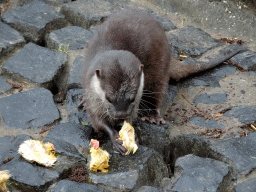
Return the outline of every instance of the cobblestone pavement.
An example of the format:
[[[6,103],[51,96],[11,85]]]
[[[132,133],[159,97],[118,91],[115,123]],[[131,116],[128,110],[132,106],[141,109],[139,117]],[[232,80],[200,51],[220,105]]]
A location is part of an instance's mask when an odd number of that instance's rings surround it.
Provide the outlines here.
[[[242,192],[256,191],[256,147],[256,74],[255,19],[254,10],[239,1],[230,2],[226,1],[167,1],[81,0],[75,1],[65,0],[26,1],[22,0],[0,0],[1,13],[0,30],[0,171],[7,170],[13,175],[7,182],[8,191],[142,191],[231,191]],[[114,153],[110,141],[101,146],[111,154],[109,173],[103,174],[88,171],[77,176],[75,181],[68,180],[73,172],[79,168],[89,166],[89,143],[94,133],[90,125],[86,112],[77,108],[82,94],[80,74],[88,41],[92,38],[96,25],[101,23],[107,16],[125,7],[136,7],[150,12],[164,29],[172,47],[172,55],[177,58],[182,55],[201,61],[209,60],[227,52],[232,48],[243,46],[248,48],[215,68],[190,76],[179,81],[170,81],[166,102],[163,111],[168,122],[166,125],[159,126],[138,120],[134,126],[140,142],[139,149],[134,155],[124,156]],[[54,167],[47,168],[34,163],[29,163],[18,154],[19,145],[29,139],[35,139],[54,144],[58,157]],[[230,64],[231,63],[239,64],[240,68]]]

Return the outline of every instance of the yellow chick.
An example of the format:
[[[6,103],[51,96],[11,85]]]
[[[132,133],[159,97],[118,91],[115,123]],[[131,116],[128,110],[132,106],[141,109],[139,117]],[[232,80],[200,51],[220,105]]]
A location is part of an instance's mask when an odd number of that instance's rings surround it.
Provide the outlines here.
[[[99,148],[99,141],[92,139],[91,140],[90,145],[92,146],[90,150],[91,154],[90,169],[96,172],[99,170],[102,172],[109,172],[107,171],[109,170],[105,169],[109,167],[108,161],[109,163],[109,153],[106,151]]]
[[[136,143],[135,142],[135,134],[134,129],[128,122],[124,121],[124,125],[123,125],[121,130],[119,132],[119,139],[123,141],[123,145],[127,150],[126,156],[127,155],[131,152],[134,154],[137,151],[138,147]]]
[[[7,172],[9,171],[4,170],[6,171],[0,171],[0,191],[3,192],[8,192],[6,185],[6,183],[5,183],[10,177],[11,175]]]
[[[19,150],[18,151],[27,161],[32,162],[36,161],[38,163],[47,167],[51,167],[55,163],[57,159],[55,155],[55,149],[54,145],[50,143],[46,143],[44,144],[41,142],[37,140],[27,140],[19,146]]]

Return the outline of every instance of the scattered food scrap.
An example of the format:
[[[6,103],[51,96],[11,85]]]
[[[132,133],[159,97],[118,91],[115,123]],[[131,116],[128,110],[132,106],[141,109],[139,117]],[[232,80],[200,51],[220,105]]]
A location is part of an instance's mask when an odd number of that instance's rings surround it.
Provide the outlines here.
[[[135,136],[134,129],[130,124],[125,121],[124,120],[124,124],[122,128],[119,132],[119,137],[120,135],[119,139],[123,141],[123,145],[127,150],[126,156],[127,155],[131,152],[134,154],[137,151],[138,147],[136,143],[135,142]]]
[[[240,137],[244,137],[248,135],[254,131],[256,131],[256,127],[255,129],[256,125],[256,123],[251,122],[247,123],[239,127],[243,129],[240,133]]]
[[[211,139],[220,138],[220,136],[224,133],[226,132],[222,129],[216,128],[212,129],[208,129],[200,133],[200,136],[206,136],[208,138],[213,138]]]
[[[90,170],[97,172],[98,170],[102,172],[109,172],[107,171],[109,170],[105,169],[109,167],[108,161],[109,163],[109,153],[106,151],[99,148],[99,141],[92,139],[91,140],[90,145],[92,146],[90,150],[91,154],[90,169]]]
[[[4,165],[5,164],[12,160],[14,157],[10,157],[12,156],[5,158],[3,161]]]
[[[188,57],[185,55],[179,55],[179,60],[182,61]]]
[[[251,123],[251,128],[255,131],[256,131],[256,127],[252,124]]]
[[[232,39],[226,37],[222,37],[220,40],[221,42],[226,43],[232,44],[237,43],[235,44],[242,45],[244,42],[241,40],[237,40],[236,38],[232,38]]]
[[[247,131],[241,131],[240,133],[240,137],[245,137],[249,135],[251,133]]]
[[[19,150],[18,151],[27,161],[32,162],[36,162],[47,167],[49,167],[53,166],[57,159],[55,155],[55,148],[53,144],[49,143],[49,142],[44,144],[41,142],[37,140],[27,140],[19,146]]]
[[[213,117],[216,117],[214,118],[218,117],[222,117],[224,115],[220,113],[215,114]]]
[[[8,192],[6,185],[6,181],[10,178],[11,175],[7,172],[9,171],[3,170],[5,171],[0,171],[0,191],[3,192]]]

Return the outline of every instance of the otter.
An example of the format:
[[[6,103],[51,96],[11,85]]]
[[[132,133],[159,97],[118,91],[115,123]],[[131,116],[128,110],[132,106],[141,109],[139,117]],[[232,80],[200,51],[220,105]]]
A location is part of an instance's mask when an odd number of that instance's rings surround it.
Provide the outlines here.
[[[125,154],[126,150],[120,141],[116,137],[117,132],[114,128],[126,120],[130,123],[140,114],[142,120],[157,124],[165,124],[165,121],[160,112],[162,106],[165,98],[170,78],[179,79],[187,76],[190,74],[214,67],[233,56],[242,50],[235,50],[221,58],[210,61],[207,63],[196,63],[189,60],[182,63],[172,58],[167,38],[164,31],[157,21],[149,14],[141,10],[128,8],[115,13],[106,19],[97,29],[93,37],[90,41],[85,56],[85,62],[82,74],[83,78],[82,83],[84,91],[84,101],[86,101],[84,108],[87,112],[90,121],[93,127],[96,131],[103,130],[108,134],[116,151]]]

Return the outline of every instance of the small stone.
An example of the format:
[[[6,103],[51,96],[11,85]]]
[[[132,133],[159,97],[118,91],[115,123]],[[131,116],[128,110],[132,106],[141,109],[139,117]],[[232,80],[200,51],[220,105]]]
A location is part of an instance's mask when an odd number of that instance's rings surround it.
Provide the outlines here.
[[[67,24],[63,15],[57,12],[52,8],[46,5],[44,2],[40,1],[33,1],[29,3],[22,6],[16,7],[18,8],[8,10],[3,14],[2,18],[3,22],[4,22],[8,24],[12,27],[17,30],[23,35],[26,40],[26,41],[38,43],[42,43],[45,31],[55,28],[59,28],[63,27]],[[45,26],[48,25],[49,29]]]
[[[79,55],[74,61],[70,71],[70,74],[68,82],[68,89],[72,89],[81,87],[82,75],[83,66],[85,62],[85,58],[84,57]]]
[[[256,106],[237,106],[239,107],[234,107],[230,110],[224,113],[224,116],[233,117],[238,118],[238,122],[239,121],[242,123],[247,123],[256,121]]]
[[[53,101],[52,93],[48,90],[43,88],[38,88],[27,91],[22,92],[5,97],[0,99],[0,112],[3,118],[4,123],[8,126],[14,128],[20,128],[24,129],[33,128],[37,128],[42,127],[53,122],[60,118],[59,113],[57,108]]]
[[[143,186],[140,188],[139,189],[137,192],[158,192],[161,190],[159,189],[154,187],[148,186]]]
[[[210,128],[223,128],[224,126],[223,124],[219,124],[217,121],[213,120],[208,120],[208,122],[205,118],[199,117],[193,117],[191,118],[190,118],[189,122],[199,126]]]
[[[159,186],[162,179],[163,178],[168,176],[167,168],[163,160],[161,155],[155,151],[146,147],[140,145],[136,153],[132,155],[125,156],[121,156],[112,152],[111,153],[110,165],[109,169],[108,174],[100,174],[90,171],[90,176],[92,183],[96,183],[100,185],[107,186],[110,191],[118,190],[129,191],[135,191],[140,188],[142,183],[144,185]]]
[[[78,108],[78,105],[82,102],[83,90],[81,89],[70,89],[67,94],[66,105],[67,103],[67,110],[69,117],[70,122],[73,122],[77,124],[84,124],[92,126],[89,120],[89,118],[86,111],[81,108]],[[82,99],[79,99],[80,98]]]
[[[246,51],[236,55],[237,56],[232,57],[231,60],[232,61],[239,64],[240,65],[246,69],[250,70],[251,71],[256,71],[256,52],[253,52],[249,50],[247,51]]]
[[[223,141],[217,142],[211,146],[210,146],[213,151],[218,153],[222,155],[226,158],[232,161],[235,167],[239,174],[244,174],[246,175],[251,172],[255,168],[256,164],[255,158],[256,154],[256,147],[255,149],[256,141],[256,132],[254,132],[245,137],[232,139],[231,139]]]
[[[8,25],[0,21],[0,58],[4,55],[9,53],[17,47],[21,47],[21,46],[25,45],[25,39],[21,36],[19,32],[12,28]]]
[[[94,192],[103,192],[103,189],[101,189],[95,185],[90,184],[86,183],[81,183],[73,181],[66,180],[62,180],[58,182],[51,191],[52,192],[72,192],[70,191],[79,192],[83,192],[87,191]]]
[[[25,79],[29,79],[31,82],[43,84],[49,83],[52,85],[48,85],[51,87],[54,82],[55,77],[62,74],[59,74],[66,64],[67,60],[67,54],[62,52],[52,51],[46,48],[36,45],[32,43],[27,43],[21,51],[16,54],[10,59],[7,61],[3,67],[8,72],[15,76],[17,74]]]
[[[169,43],[174,47],[180,50],[182,50],[192,56],[196,56],[200,55],[208,50],[218,46],[222,45],[222,43],[216,39],[213,38],[208,34],[202,30],[198,28],[196,28],[192,26],[186,26],[182,28],[174,31],[171,31],[167,33],[167,37],[169,37]]]
[[[193,100],[196,105],[200,103],[207,104],[219,104],[223,103],[227,101],[227,97],[228,95],[224,93],[220,93],[222,94],[201,94],[199,95]]]
[[[24,135],[22,134],[15,137],[13,136],[5,136],[0,138],[0,165],[2,165],[4,160],[8,159],[10,157],[16,159],[21,156],[20,155],[18,152],[18,149],[20,145],[21,144],[25,141],[31,139],[28,135]],[[2,167],[1,170],[3,170]]]
[[[241,183],[237,184],[235,187],[235,191],[238,192],[254,192],[256,191],[256,187],[255,182],[256,184],[256,178],[251,178],[253,179],[250,179]]]
[[[215,160],[208,158],[203,158],[189,154],[183,157],[178,158],[175,164],[175,168],[174,175],[171,179],[171,184],[167,187],[165,189],[176,191],[217,191],[219,185],[223,182],[224,178],[229,172],[229,168],[228,164]]]
[[[69,26],[71,27],[67,27],[51,32],[46,40],[47,46],[48,48],[57,50],[61,47],[67,47],[67,50],[73,50],[82,49],[88,46],[88,41],[90,40],[92,36],[92,32],[84,29],[81,27],[73,26]]]
[[[92,0],[87,0],[81,1],[83,0],[77,0],[79,1],[74,1],[70,3],[64,4],[61,9],[61,13],[64,14],[66,19],[70,22],[77,26],[84,27],[82,28],[89,29],[91,25],[95,25],[100,23],[108,16],[112,14],[112,12],[116,10],[113,4],[109,2],[101,0],[96,0],[98,1]]]
[[[10,90],[12,87],[10,84],[5,81],[5,79],[0,76],[0,94],[4,93],[6,91]]]
[[[71,144],[71,145],[76,146],[80,145],[84,147],[90,148],[90,146],[89,146],[91,138],[90,137],[92,129],[91,127],[82,125],[83,124],[77,124],[69,122],[67,123],[62,123],[55,126],[53,130],[52,129],[48,135],[47,135],[46,139],[50,142],[53,138],[64,141]]]

